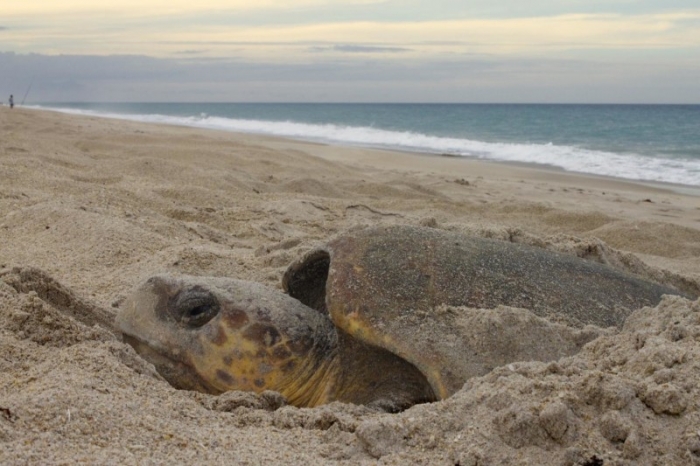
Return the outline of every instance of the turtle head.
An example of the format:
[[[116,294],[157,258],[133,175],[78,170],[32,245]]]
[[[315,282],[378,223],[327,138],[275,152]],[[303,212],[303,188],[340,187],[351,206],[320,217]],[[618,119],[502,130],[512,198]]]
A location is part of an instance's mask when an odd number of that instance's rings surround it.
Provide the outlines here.
[[[162,275],[151,278],[137,288],[124,304],[115,320],[126,341],[145,359],[152,363],[163,377],[175,387],[217,394],[230,390],[254,391],[275,390],[283,394],[291,404],[312,405],[325,403],[324,380],[332,364],[338,340],[331,322],[327,317],[280,292],[256,283],[224,278],[179,276],[175,277]]]

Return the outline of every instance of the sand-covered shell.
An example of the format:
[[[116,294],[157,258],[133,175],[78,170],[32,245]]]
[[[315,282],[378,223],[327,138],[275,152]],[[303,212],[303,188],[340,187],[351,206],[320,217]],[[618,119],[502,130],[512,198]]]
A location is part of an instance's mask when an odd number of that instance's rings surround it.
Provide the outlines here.
[[[583,326],[590,324],[601,327],[619,326],[633,310],[658,304],[664,294],[682,294],[675,289],[638,278],[605,265],[535,247],[453,233],[436,229],[407,226],[388,226],[346,232],[309,253],[289,267],[283,279],[283,286],[290,295],[305,304],[329,315],[339,330],[360,341],[386,349],[415,365],[426,377],[439,397],[443,398],[457,391],[469,377],[486,373],[497,366],[518,360],[551,358],[551,346],[556,344],[556,335],[523,330],[522,341],[518,341],[518,328],[514,329],[509,341],[499,341],[498,336],[475,332],[472,338],[464,338],[470,331],[447,306],[492,309],[507,306],[531,310],[536,315]]]

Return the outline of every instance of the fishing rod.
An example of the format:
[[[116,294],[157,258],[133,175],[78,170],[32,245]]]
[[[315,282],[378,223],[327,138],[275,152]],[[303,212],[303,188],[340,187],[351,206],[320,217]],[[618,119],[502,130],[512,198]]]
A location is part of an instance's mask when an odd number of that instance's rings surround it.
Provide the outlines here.
[[[31,89],[35,79],[35,75],[30,82],[30,83],[26,92],[25,93],[20,105],[23,106],[26,99]]]

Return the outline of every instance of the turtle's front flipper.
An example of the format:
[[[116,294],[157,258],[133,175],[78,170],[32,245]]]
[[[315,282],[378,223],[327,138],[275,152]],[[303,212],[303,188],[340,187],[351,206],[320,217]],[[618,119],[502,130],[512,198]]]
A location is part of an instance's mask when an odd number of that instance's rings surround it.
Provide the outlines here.
[[[282,282],[283,289],[291,296],[306,305],[324,314],[328,314],[326,306],[326,286],[330,263],[330,254],[325,248],[317,248],[308,253],[299,260],[290,265],[283,277]]]

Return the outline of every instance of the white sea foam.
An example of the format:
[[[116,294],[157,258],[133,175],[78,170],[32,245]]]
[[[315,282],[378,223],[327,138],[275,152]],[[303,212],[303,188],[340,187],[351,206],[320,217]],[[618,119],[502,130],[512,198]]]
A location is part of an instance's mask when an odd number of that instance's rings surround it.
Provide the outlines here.
[[[158,115],[133,115],[60,108],[51,108],[62,112],[132,120],[230,131],[273,135],[312,141],[383,148],[472,157],[488,160],[530,163],[553,166],[569,171],[638,180],[655,181],[700,186],[700,160],[662,158],[629,153],[616,153],[592,150],[563,145],[502,143],[485,142],[465,139],[434,136],[412,132],[389,131],[370,127],[343,126],[330,124],[310,124],[285,121],[269,121],[215,117],[203,113],[199,116],[189,117]]]

